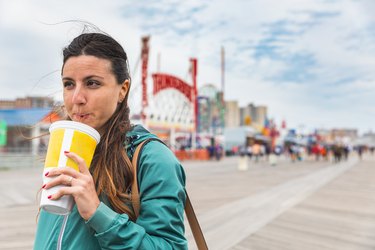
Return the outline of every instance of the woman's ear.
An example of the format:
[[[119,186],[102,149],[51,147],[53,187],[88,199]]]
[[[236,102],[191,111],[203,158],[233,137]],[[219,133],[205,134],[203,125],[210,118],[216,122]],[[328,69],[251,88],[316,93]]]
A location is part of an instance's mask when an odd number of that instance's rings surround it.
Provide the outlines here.
[[[118,103],[122,103],[127,94],[129,90],[130,83],[128,79],[126,80],[125,80],[121,86],[120,92],[119,94]]]

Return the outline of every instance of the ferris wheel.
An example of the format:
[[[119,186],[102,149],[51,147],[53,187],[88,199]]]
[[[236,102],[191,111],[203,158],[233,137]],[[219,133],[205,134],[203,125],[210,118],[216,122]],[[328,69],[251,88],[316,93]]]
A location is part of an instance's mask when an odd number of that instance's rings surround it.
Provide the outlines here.
[[[142,38],[142,48],[140,60],[142,69],[141,78],[141,84],[134,87],[133,93],[130,97],[130,101],[134,103],[135,100],[141,100],[141,107],[134,114],[133,110],[133,116],[139,119],[144,126],[151,130],[172,130],[178,132],[185,132],[190,133],[196,130],[196,123],[197,105],[195,100],[197,96],[196,83],[196,77],[197,59],[191,59],[191,67],[189,71],[192,77],[192,83],[190,84],[179,78],[170,74],[160,73],[159,72],[152,74],[152,92],[149,92],[149,86],[146,79],[150,78],[148,72],[149,42],[149,36]]]

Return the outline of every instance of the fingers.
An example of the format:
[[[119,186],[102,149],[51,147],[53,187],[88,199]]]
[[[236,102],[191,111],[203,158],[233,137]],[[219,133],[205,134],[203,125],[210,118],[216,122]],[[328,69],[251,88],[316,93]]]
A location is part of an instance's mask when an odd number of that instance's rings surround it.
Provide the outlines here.
[[[53,200],[57,200],[61,198],[62,196],[67,195],[73,195],[78,193],[76,192],[81,192],[82,187],[78,186],[70,187],[66,187],[62,186],[57,192],[49,196],[48,199]]]
[[[53,169],[46,173],[46,177],[50,180],[44,182],[46,183],[41,187],[44,189],[49,189],[56,186],[59,186],[59,192],[53,195],[54,199],[58,199],[63,195],[68,195],[70,194],[74,196],[81,195],[85,193],[77,193],[77,187],[83,190],[87,190],[91,189],[95,190],[94,183],[91,175],[87,175],[80,173],[73,169],[68,167],[62,167]]]
[[[73,186],[73,182],[74,182],[78,179],[75,179],[72,175],[66,174],[62,174],[55,176],[51,175],[54,173],[50,174],[48,173],[47,177],[49,177],[49,181],[43,185],[43,188],[47,189],[58,185]]]
[[[71,176],[76,179],[79,174],[76,170],[69,167],[55,167],[57,168],[52,168],[44,175],[47,177],[52,177],[60,175],[64,175]]]
[[[85,162],[83,158],[82,158],[76,154],[72,152],[65,151],[64,153],[65,155],[66,156],[71,159],[77,164],[79,168],[79,172],[86,174],[89,173],[88,167]]]
[[[82,173],[86,175],[90,174],[90,173],[83,158],[72,152],[65,151],[64,153],[65,155],[66,156],[71,159],[76,163],[77,163],[79,170],[79,171],[78,173],[75,169],[68,167],[63,167],[51,168],[51,170],[47,173],[46,174],[47,177],[51,177],[63,174],[72,176],[73,178],[77,178],[79,175],[79,172]]]
[[[64,196],[68,195],[72,195],[77,206],[78,211],[82,218],[88,220],[96,210],[100,203],[93,178],[90,173],[83,159],[76,154],[71,152],[64,152],[66,156],[76,162],[79,167],[79,172],[75,169],[68,167],[61,167],[51,168],[45,175],[49,180],[44,182],[43,189],[49,189],[55,187],[49,194],[48,199],[53,200],[58,200]]]
[[[58,191],[49,198],[55,200],[60,198],[64,195],[78,195],[82,193],[77,193],[77,191],[81,190],[81,191],[85,189],[87,185],[87,180],[77,179],[71,176],[65,175],[60,175],[55,177],[54,177],[47,183],[42,186],[43,189],[49,189],[55,186],[59,186]]]

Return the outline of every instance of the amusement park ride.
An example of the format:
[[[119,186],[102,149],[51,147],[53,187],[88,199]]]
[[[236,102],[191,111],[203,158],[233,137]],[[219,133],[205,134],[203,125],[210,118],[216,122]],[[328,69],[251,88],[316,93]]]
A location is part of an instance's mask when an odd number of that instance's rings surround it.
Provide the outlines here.
[[[224,125],[225,110],[224,95],[224,70],[225,64],[224,53],[224,49],[221,50],[221,91],[218,91],[214,84],[206,84],[200,87],[198,94],[197,81],[197,75],[198,61],[195,57],[190,59],[190,63],[189,72],[190,80],[185,81],[178,77],[168,73],[155,72],[149,75],[148,66],[150,51],[150,36],[142,37],[142,44],[140,57],[141,65],[141,75],[140,84],[133,87],[141,87],[141,97],[134,100],[138,103],[141,98],[141,103],[140,112],[132,116],[132,122],[136,119],[146,128],[155,134],[169,146],[175,153],[178,158],[183,158],[182,154],[187,152],[191,155],[196,155],[195,159],[201,159],[208,158],[207,151],[212,152],[213,148],[225,147],[229,145],[229,139],[234,136],[227,136],[227,129]],[[240,145],[244,144],[245,138],[250,137],[257,141],[262,140],[268,136],[273,140],[276,136],[267,135],[272,131],[268,129],[256,137],[260,132],[253,128],[254,131],[246,136],[242,136],[235,144]],[[149,91],[148,78],[152,79],[152,91]],[[237,134],[241,127],[236,129]]]
[[[198,95],[197,86],[197,59],[193,58],[190,59],[190,68],[189,72],[191,77],[191,85],[176,76],[170,74],[157,72],[151,74],[153,82],[152,94],[149,94],[147,81],[148,77],[148,66],[150,47],[150,36],[142,37],[141,60],[141,109],[139,115],[133,115],[133,121],[137,116],[141,123],[149,130],[154,133],[173,149],[180,148],[179,139],[189,137],[191,141],[191,147],[196,149],[196,144],[195,140],[198,124],[198,104],[197,99]]]

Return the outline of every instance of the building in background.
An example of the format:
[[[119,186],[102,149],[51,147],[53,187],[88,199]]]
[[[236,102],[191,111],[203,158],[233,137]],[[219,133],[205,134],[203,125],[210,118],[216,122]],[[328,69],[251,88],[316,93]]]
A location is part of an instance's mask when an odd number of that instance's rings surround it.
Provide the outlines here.
[[[240,110],[238,105],[238,101],[226,101],[225,104],[225,126],[226,128],[239,127],[240,125]]]
[[[45,139],[38,136],[48,133],[48,127],[53,122],[61,119],[64,115],[60,108],[54,109],[54,102],[53,98],[47,97],[27,97],[23,98],[18,98],[14,100],[0,100],[0,122],[1,126],[0,133],[0,148],[2,152],[24,152],[36,154],[46,145]]]
[[[251,103],[247,105],[247,106],[239,108],[239,115],[240,121],[239,119],[240,126],[248,126],[250,125],[257,128],[258,129],[262,129],[266,120],[267,116],[267,106],[257,106],[252,103]]]
[[[373,154],[375,151],[375,133],[372,132],[372,131],[368,131],[370,132],[365,133],[360,137],[356,138],[353,142],[353,146],[360,147],[366,147],[371,150],[369,151]]]
[[[209,134],[212,136],[223,134],[223,130],[225,126],[225,104],[223,100],[223,93],[216,88],[213,84],[207,84],[199,89],[198,104],[198,126],[197,133],[204,133]]]
[[[240,122],[240,126],[250,125],[252,120],[252,116],[251,109],[249,106],[244,106],[246,107],[239,107],[239,111],[240,119],[239,124]]]
[[[344,129],[332,129],[331,132],[331,136],[333,140],[333,141],[342,143],[347,144],[352,141],[354,141],[357,137],[358,139],[358,130],[356,129],[348,129],[342,128]]]
[[[254,109],[254,115],[253,122],[259,126],[263,127],[265,122],[267,118],[267,106],[256,106]]]
[[[62,119],[63,114],[50,108],[29,108],[25,109],[0,109],[0,120],[5,128],[3,129],[6,133],[6,142],[1,145],[2,152],[20,152],[31,153],[35,155],[42,150],[44,150],[48,140],[40,136],[44,134],[48,134],[48,129],[51,123]]]
[[[198,133],[209,132],[211,127],[211,100],[206,96],[198,96],[198,120],[197,124],[198,128],[197,129]]]
[[[14,100],[0,100],[0,109],[18,109],[37,108],[51,108],[54,106],[54,102],[53,98],[49,97],[29,97],[31,96],[23,98],[18,98]]]

